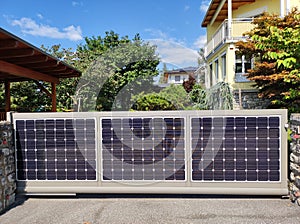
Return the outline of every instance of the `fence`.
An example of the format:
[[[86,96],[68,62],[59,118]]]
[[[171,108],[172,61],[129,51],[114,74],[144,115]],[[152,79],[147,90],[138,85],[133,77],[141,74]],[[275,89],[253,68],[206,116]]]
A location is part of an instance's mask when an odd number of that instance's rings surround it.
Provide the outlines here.
[[[287,110],[243,110],[241,111],[174,111],[140,112],[107,112],[85,113],[16,113],[12,116],[15,129],[16,143],[16,153],[18,192],[28,194],[65,194],[88,193],[157,193],[212,194],[286,195],[288,191],[287,182],[287,136],[284,126],[287,122]]]

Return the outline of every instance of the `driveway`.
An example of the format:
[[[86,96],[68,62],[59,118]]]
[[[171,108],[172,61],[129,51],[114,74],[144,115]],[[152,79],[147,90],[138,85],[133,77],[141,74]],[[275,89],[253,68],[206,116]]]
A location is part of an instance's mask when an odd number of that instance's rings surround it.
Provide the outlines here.
[[[0,216],[0,224],[78,224],[135,223],[139,224],[146,223],[225,223],[284,223],[293,224],[300,223],[300,207],[292,203],[287,199],[275,198],[239,197],[226,197],[218,198],[214,196],[210,197],[188,196],[160,196],[156,195],[152,196],[135,195],[131,196],[117,195],[103,195],[101,196],[90,195],[86,196],[70,197],[44,197],[18,198],[18,204]]]

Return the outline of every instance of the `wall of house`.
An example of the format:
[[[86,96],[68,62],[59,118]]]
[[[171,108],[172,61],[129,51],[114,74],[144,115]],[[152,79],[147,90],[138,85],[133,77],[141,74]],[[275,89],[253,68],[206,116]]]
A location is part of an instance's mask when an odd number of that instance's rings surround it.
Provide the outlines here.
[[[234,45],[235,44],[225,44],[212,55],[207,61],[207,73],[205,83],[206,81],[206,88],[210,88],[211,84],[209,80],[210,78],[210,65],[212,65],[212,70],[213,68],[212,74],[213,78],[212,79],[212,85],[216,84],[218,82],[223,81],[229,83],[232,87],[234,89],[240,89],[238,88],[247,89],[253,89],[252,84],[254,83],[248,82],[235,83],[235,53],[236,49]],[[223,73],[223,66],[222,57],[225,53],[226,55],[226,75],[224,80]],[[219,73],[219,77],[217,80],[215,69],[216,69],[215,64],[216,59],[218,59],[219,63],[219,68],[218,66]]]
[[[280,14],[280,1],[282,0],[270,0],[266,1],[256,1],[253,3],[244,5],[233,11],[233,18],[249,17],[254,16],[261,13],[265,11],[267,11],[271,13],[275,13]]]
[[[8,207],[14,203],[15,199],[16,180],[15,169],[15,152],[13,144],[13,129],[10,123],[4,121],[0,123],[0,214]]]
[[[215,33],[222,23],[223,22],[216,22],[210,25],[209,23],[207,26],[206,33],[207,31],[207,42],[212,39],[212,37]]]
[[[286,4],[286,10],[290,10],[294,7],[298,7],[299,11],[300,9],[300,0],[289,0],[290,3],[288,4]]]
[[[184,83],[182,82],[189,79],[189,75],[187,74],[174,74],[170,75],[169,73],[168,82],[169,83],[176,83],[174,84],[179,83]],[[178,83],[178,80],[177,82],[175,78],[176,76],[180,76],[180,80]]]

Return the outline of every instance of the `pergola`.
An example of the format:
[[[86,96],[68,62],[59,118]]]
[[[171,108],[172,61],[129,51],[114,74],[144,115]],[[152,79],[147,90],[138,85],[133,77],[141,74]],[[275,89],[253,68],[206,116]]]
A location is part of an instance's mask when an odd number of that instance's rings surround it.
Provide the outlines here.
[[[10,82],[19,82],[33,80],[41,90],[45,92],[52,100],[52,111],[56,111],[56,86],[61,78],[79,77],[81,73],[71,66],[52,56],[14,35],[1,28],[0,29],[0,83],[5,83],[5,110],[6,112],[10,111]],[[39,81],[43,81],[51,83],[52,90],[50,93]]]

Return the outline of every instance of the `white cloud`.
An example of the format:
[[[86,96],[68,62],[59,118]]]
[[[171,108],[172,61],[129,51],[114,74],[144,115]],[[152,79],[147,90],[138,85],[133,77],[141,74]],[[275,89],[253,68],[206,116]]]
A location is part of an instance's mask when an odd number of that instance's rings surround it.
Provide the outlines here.
[[[10,23],[14,26],[18,26],[20,27],[22,32],[26,34],[29,34],[35,36],[40,36],[58,39],[68,39],[72,41],[76,41],[81,40],[83,39],[82,34],[82,32],[80,26],[76,27],[72,25],[64,28],[60,30],[56,27],[52,27],[47,25],[35,23],[37,22],[29,18],[24,17],[18,20],[14,20]]]
[[[167,39],[168,37],[168,35],[160,30],[158,29],[147,28],[146,30],[145,28],[145,32],[151,33],[150,34],[150,35],[158,39]]]
[[[43,15],[39,13],[38,12],[37,16],[39,19],[43,19]]]
[[[83,2],[73,1],[72,2],[72,6],[74,7],[79,6],[83,6]]]
[[[202,48],[203,48],[207,41],[207,36],[205,35],[200,35],[196,40],[194,43],[195,48],[199,49]]]
[[[208,9],[210,2],[209,0],[203,0],[200,6],[200,10],[201,12],[205,12],[205,14]]]
[[[184,41],[177,40],[174,38],[169,37],[168,35],[160,30],[152,29],[146,29],[145,31],[149,32],[149,33],[156,38],[147,40],[148,41],[152,44],[157,46],[157,50],[162,62],[169,64],[173,64],[174,66],[183,68],[184,67],[193,66],[197,66],[197,60],[199,56],[196,50],[189,48],[184,45],[186,45]]]
[[[190,8],[190,6],[186,5],[184,8],[184,10],[185,12],[189,10]]]

